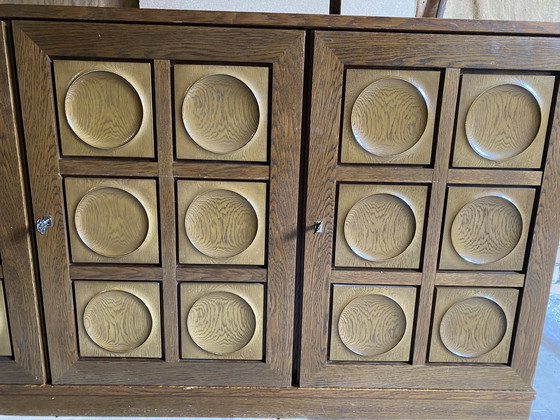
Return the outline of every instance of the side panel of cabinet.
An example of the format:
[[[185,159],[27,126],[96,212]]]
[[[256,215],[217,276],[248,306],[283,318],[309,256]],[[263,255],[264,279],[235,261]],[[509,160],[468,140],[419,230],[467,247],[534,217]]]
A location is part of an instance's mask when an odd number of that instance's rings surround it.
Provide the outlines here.
[[[296,31],[96,24],[22,22],[13,23],[34,214],[51,215],[54,223],[37,241],[52,376],[55,383],[128,384],[170,384],[228,386],[285,386],[291,384],[297,224],[297,195],[298,191],[304,32]]]
[[[560,50],[557,39],[542,39],[416,34],[315,33],[304,263],[301,385],[315,387],[478,389],[527,389],[531,384],[558,238],[559,220],[553,207],[559,200],[558,177],[558,80],[559,60],[546,58]],[[321,220],[322,232],[314,232],[312,226]]]
[[[0,383],[11,384],[36,384],[45,382],[44,356],[42,349],[42,335],[38,304],[27,207],[26,206],[26,188],[22,168],[21,146],[19,142],[14,81],[7,38],[8,32],[5,22],[0,22],[0,137],[2,141],[0,147],[0,181],[2,185],[2,197],[0,201]]]

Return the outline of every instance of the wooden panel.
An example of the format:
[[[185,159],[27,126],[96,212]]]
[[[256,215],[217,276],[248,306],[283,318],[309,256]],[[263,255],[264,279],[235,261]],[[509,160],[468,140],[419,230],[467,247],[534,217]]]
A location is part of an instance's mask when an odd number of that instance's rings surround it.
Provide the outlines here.
[[[266,203],[266,183],[253,183],[205,181],[186,181],[178,180],[177,185],[177,205],[179,229],[178,234],[179,262],[186,264],[242,264],[263,265],[265,261]]]
[[[334,261],[337,266],[408,268],[419,268],[422,248],[422,235],[424,224],[427,188],[420,186],[382,185],[361,185],[341,184],[339,188],[337,230]]]
[[[439,269],[496,270],[504,270],[517,271],[522,270],[529,228],[531,221],[535,193],[534,189],[450,187],[448,193],[447,204]]]
[[[264,298],[264,286],[259,284],[251,284],[183,283],[180,287],[180,323],[182,350],[180,355],[185,359],[226,359],[261,360],[263,356]]]
[[[410,350],[414,319],[416,291],[415,287],[392,287],[370,286],[355,287],[347,286],[334,286],[331,327],[330,360],[377,361],[408,361],[410,357]]]
[[[190,159],[250,161],[267,161],[269,70],[265,67],[192,65],[174,65],[176,146],[178,159]]]
[[[4,282],[0,281],[0,356],[11,356],[12,354],[7,314],[6,305],[4,296],[3,283]]]
[[[59,163],[60,171],[61,175],[105,176],[124,176],[139,177],[143,176],[156,177],[158,173],[157,168],[157,163],[153,162],[144,162],[109,160],[62,159]]]
[[[157,358],[162,356],[161,339],[160,293],[158,283],[152,283],[78,281],[74,282],[79,350],[81,357],[144,357]]]
[[[122,266],[92,265],[74,265],[69,266],[69,274],[71,279],[78,280],[94,280],[98,279],[109,280],[119,280],[123,279],[130,280],[162,280],[163,276],[161,267],[137,265],[139,266]]]
[[[177,267],[177,281],[204,282],[256,282],[263,283],[267,282],[267,269],[254,267],[248,268],[235,268],[213,267]]]
[[[156,184],[155,180],[65,178],[66,205],[72,262],[146,263],[159,263],[157,202],[156,195]]]
[[[431,160],[433,138],[440,73],[433,71],[371,70],[359,69],[348,69],[346,75],[341,150],[341,159],[342,163],[429,164]]]
[[[431,182],[433,177],[433,170],[426,168],[394,167],[370,166],[361,165],[349,166],[339,165],[336,169],[336,177],[339,182],[368,182],[366,183],[377,182],[404,183],[423,183],[427,184]]]
[[[429,362],[506,363],[509,357],[510,345],[517,307],[518,289],[492,289],[452,288],[438,287],[433,319],[433,327],[429,358]]]
[[[181,178],[221,179],[238,180],[268,180],[270,168],[267,165],[222,163],[218,164],[214,163],[197,163],[191,162],[187,163],[182,162],[173,164],[173,176]]]
[[[353,284],[360,284],[369,285],[373,284],[384,285],[421,285],[422,273],[413,271],[388,271],[390,270],[377,271],[366,269],[361,270],[349,269],[333,269],[331,273],[331,282],[334,284],[338,283]]]
[[[0,253],[2,260],[2,274],[6,308],[8,312],[10,332],[12,340],[11,350],[12,358],[0,360],[0,383],[19,384],[43,383],[46,377],[42,344],[42,334],[38,308],[35,267],[32,258],[32,247],[30,235],[29,217],[22,164],[22,151],[18,129],[16,93],[15,76],[12,70],[11,53],[7,42],[8,32],[5,22],[0,22],[0,139],[0,178],[3,182],[0,204]]]
[[[499,167],[522,168],[540,168],[548,124],[555,76],[497,75],[464,74],[462,78],[462,85],[457,120],[453,166],[460,167]]]
[[[540,186],[542,179],[542,172],[538,171],[519,171],[509,170],[505,171],[476,169],[450,169],[447,178],[449,184],[462,184],[507,185],[515,185]]]
[[[525,275],[518,273],[481,272],[437,272],[435,284],[439,286],[452,286],[505,287],[523,287],[525,280]]]

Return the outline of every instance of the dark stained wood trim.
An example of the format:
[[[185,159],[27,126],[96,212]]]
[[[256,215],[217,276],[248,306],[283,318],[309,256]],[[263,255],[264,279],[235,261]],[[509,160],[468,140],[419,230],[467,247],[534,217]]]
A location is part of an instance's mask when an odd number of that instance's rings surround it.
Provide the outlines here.
[[[451,151],[455,116],[455,107],[459,92],[460,70],[451,68],[445,70],[439,126],[437,137],[436,153],[428,213],[428,220],[424,243],[424,252],[422,284],[419,294],[416,319],[416,327],[414,341],[413,364],[425,364],[429,344],[432,304],[438,259],[439,243],[443,217],[448,165]]]
[[[66,176],[78,175],[79,176],[96,176],[135,177],[156,177],[158,174],[158,167],[156,162],[125,161],[113,160],[108,159],[104,160],[78,159],[62,159],[59,164],[61,175]]]
[[[460,32],[471,34],[483,34],[540,35],[545,34],[555,36],[560,36],[560,23],[553,23],[509,21],[505,22],[486,20],[457,20],[426,18],[411,19],[401,18],[325,15],[258,13],[187,11],[167,10],[152,10],[105,8],[28,6],[16,5],[0,5],[0,18],[31,19],[73,20],[78,21],[82,20],[104,22],[120,22],[175,25],[189,24],[202,25],[253,26],[257,27],[353,30],[415,32],[437,32],[441,33]]]
[[[74,264],[69,267],[69,275],[72,280],[136,280],[157,281],[162,280],[163,276],[161,267],[135,266],[130,265],[126,266],[88,265],[78,265]]]
[[[179,178],[202,179],[218,179],[241,180],[269,180],[269,165],[251,164],[213,163],[199,163],[182,161],[173,164],[173,176]]]
[[[433,176],[433,169],[420,168],[381,166],[349,165],[341,166],[336,167],[336,177],[338,182],[365,182],[369,183],[374,182],[416,183],[431,183]]]
[[[435,286],[452,286],[475,287],[523,287],[525,280],[525,275],[518,273],[505,273],[483,272],[440,272],[436,274]]]
[[[0,279],[3,279],[4,275],[3,274],[3,269],[1,264],[0,267]]]
[[[13,359],[0,361],[0,383],[43,383],[46,379],[42,341],[42,335],[35,267],[33,257],[31,234],[25,184],[22,166],[24,157],[19,135],[17,111],[15,76],[13,72],[8,41],[8,29],[6,23],[0,21],[0,136],[1,140],[0,153],[0,180],[2,180],[2,194],[0,198],[0,253],[2,260],[0,275],[3,280],[10,329]]]
[[[418,272],[381,271],[365,270],[355,270],[333,269],[331,272],[331,284],[353,284],[376,285],[420,285],[422,281],[422,273]]]
[[[535,371],[539,345],[542,335],[542,331],[559,238],[560,228],[560,215],[558,211],[558,204],[560,200],[560,189],[558,185],[560,174],[560,91],[557,92],[553,124],[545,167],[530,251],[526,280],[521,299],[521,304],[517,322],[521,327],[517,329],[512,360],[512,367],[518,371],[528,384],[532,382]]]
[[[50,415],[139,416],[216,417],[234,416],[239,417],[353,418],[399,419],[459,419],[466,418],[489,419],[516,419],[528,417],[534,393],[528,389],[516,391],[453,391],[431,390],[385,390],[289,388],[209,388],[187,387],[161,387],[53,386],[37,386],[0,386],[0,413],[16,415]]]
[[[448,173],[448,184],[465,184],[504,185],[517,185],[540,186],[542,181],[542,171],[498,170],[470,169],[450,169]]]
[[[186,282],[233,282],[266,283],[268,274],[267,269],[261,268],[222,268],[200,267],[179,267],[177,270],[177,281]]]

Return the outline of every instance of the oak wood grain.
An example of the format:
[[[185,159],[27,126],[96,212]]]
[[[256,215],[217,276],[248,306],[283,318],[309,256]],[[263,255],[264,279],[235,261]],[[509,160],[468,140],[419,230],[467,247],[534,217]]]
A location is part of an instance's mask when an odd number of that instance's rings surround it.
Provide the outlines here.
[[[132,266],[104,265],[94,264],[90,265],[72,264],[69,268],[69,274],[71,279],[76,280],[94,280],[98,279],[109,280],[118,280],[122,279],[133,280],[145,280],[147,281],[162,280],[164,276],[162,268],[155,266],[146,266],[142,265]]]
[[[413,270],[405,271],[396,270],[392,271],[386,270],[381,271],[366,269],[361,270],[349,269],[333,269],[331,272],[331,283],[336,284],[357,284],[396,285],[421,285],[422,273]]]
[[[214,163],[194,163],[181,161],[173,164],[173,176],[180,178],[217,179],[244,180],[269,180],[270,167],[267,165],[252,164]]]
[[[473,271],[469,272],[438,272],[436,275],[435,285],[440,286],[459,286],[498,287],[523,287],[525,280],[525,275],[520,273],[481,272]]]
[[[113,159],[109,160],[71,159],[63,159],[59,161],[60,175],[100,176],[129,177],[142,177],[144,176],[153,177],[157,176],[157,163],[153,162],[123,161]]]
[[[15,73],[11,56],[11,47],[8,41],[9,31],[6,22],[0,22],[0,136],[2,140],[0,148],[0,179],[4,180],[2,190],[2,198],[0,202],[0,254],[2,258],[2,276],[10,327],[12,359],[0,361],[0,382],[15,384],[45,383],[46,377],[46,370],[44,365],[43,338],[41,327],[35,262],[32,258],[32,244],[29,218],[30,210],[24,181],[26,177],[22,164],[24,157],[16,111],[19,105],[16,100]]]
[[[214,268],[210,266],[205,266],[201,267],[177,267],[177,281],[200,282],[208,281],[217,282],[232,282],[265,283],[267,282],[267,269],[258,267],[236,268],[226,268],[224,267]]]
[[[478,169],[449,169],[447,180],[449,184],[475,184],[494,185],[517,185],[540,186],[542,181],[542,171],[523,171],[509,170],[505,171]]]
[[[367,182],[410,183],[422,183],[427,184],[431,182],[433,177],[433,169],[425,168],[412,168],[405,166],[388,167],[368,165],[339,165],[336,169],[336,178],[341,182]]]
[[[3,281],[0,281],[0,356],[12,356],[10,333],[8,323],[6,304],[4,293]]]

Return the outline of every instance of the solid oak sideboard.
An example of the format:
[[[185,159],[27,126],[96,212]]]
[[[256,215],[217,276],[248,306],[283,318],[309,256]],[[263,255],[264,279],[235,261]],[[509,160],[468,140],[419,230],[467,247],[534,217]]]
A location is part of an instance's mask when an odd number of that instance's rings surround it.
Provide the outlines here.
[[[0,414],[303,417],[342,418],[527,418],[534,395],[532,383],[558,240],[560,144],[560,24],[239,13],[190,12],[2,5],[0,9],[1,33],[0,113],[2,196],[0,203]]]

